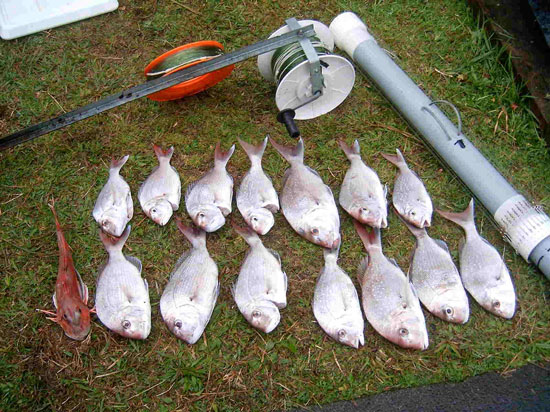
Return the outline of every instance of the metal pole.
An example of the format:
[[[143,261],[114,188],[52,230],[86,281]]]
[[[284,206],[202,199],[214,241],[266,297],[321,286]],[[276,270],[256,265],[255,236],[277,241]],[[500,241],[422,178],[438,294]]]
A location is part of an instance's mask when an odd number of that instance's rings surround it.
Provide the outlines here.
[[[337,46],[345,51],[369,77],[401,114],[417,131],[424,140],[456,174],[491,213],[504,233],[506,239],[523,258],[533,263],[550,279],[550,218],[539,208],[534,206],[515,190],[484,156],[475,147],[462,132],[408,76],[388,55],[378,44],[365,25],[355,13],[345,12],[336,17],[330,25]]]

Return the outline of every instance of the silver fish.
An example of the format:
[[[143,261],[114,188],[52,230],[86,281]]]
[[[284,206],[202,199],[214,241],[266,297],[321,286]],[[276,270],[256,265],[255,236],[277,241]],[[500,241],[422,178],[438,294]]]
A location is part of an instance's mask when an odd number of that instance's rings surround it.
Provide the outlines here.
[[[267,144],[268,138],[266,137],[261,145],[255,146],[238,139],[240,144],[247,154],[251,163],[251,168],[244,177],[237,192],[236,198],[237,206],[246,223],[255,231],[259,234],[264,235],[273,227],[274,223],[273,213],[276,213],[279,209],[279,202],[278,197],[271,180],[264,172],[261,165],[261,160]]]
[[[234,151],[235,147],[234,144],[227,153],[222,151],[218,142],[215,149],[215,154],[214,167],[199,179],[188,186],[185,197],[185,201],[188,214],[196,225],[207,232],[213,232],[222,227],[225,223],[225,217],[231,213],[232,207],[233,185],[233,179],[226,170],[226,166]]]
[[[140,260],[134,257],[123,255],[122,249],[130,233],[132,226],[128,225],[120,238],[112,238],[100,230],[100,237],[109,255],[107,263],[100,269],[97,281],[95,303],[97,315],[101,322],[109,329],[127,338],[140,339],[147,339],[151,329],[151,309],[147,281],[141,277],[142,265]]]
[[[285,172],[281,197],[282,212],[289,223],[296,232],[311,242],[327,248],[337,248],[340,243],[340,222],[338,212],[331,189],[324,183],[318,173],[304,164],[304,151],[303,140],[300,138],[296,147],[288,147],[281,145],[270,139],[273,146],[290,164],[290,168]]]
[[[176,264],[160,300],[160,311],[163,319],[170,331],[180,339],[190,344],[196,343],[203,333],[211,317],[219,293],[218,270],[217,265],[210,256],[206,246],[206,233],[201,230],[186,226],[178,218],[177,226],[193,246],[190,250],[182,254]]]
[[[368,255],[361,263],[358,274],[358,278],[362,288],[362,302],[365,316],[374,329],[384,337],[394,343],[405,348],[424,350],[428,347],[429,343],[425,320],[419,301],[414,288],[393,259],[389,259],[383,254],[379,229],[374,228],[369,234],[360,223],[354,220],[354,225],[366,248]]]
[[[232,290],[234,299],[240,311],[248,322],[254,327],[266,333],[273,331],[280,322],[280,310],[286,307],[287,276],[282,269],[279,255],[274,251],[265,247],[256,232],[247,227],[241,228],[234,225],[234,229],[240,234],[251,247],[246,255],[236,282]]]
[[[432,202],[429,195],[426,190],[424,185],[420,179],[408,166],[404,158],[399,149],[396,149],[397,155],[381,154],[384,158],[392,163],[399,168],[399,173],[395,181],[392,198],[393,204],[399,214],[408,222],[420,228],[431,226],[431,221],[433,210]]]
[[[454,213],[437,210],[440,215],[462,227],[467,237],[459,249],[460,271],[464,287],[483,308],[496,315],[508,319],[514,317],[516,305],[516,295],[509,271],[499,252],[486,240],[479,235],[474,221],[474,200],[472,199],[466,209],[460,213]]]
[[[130,188],[126,181],[120,175],[120,170],[128,160],[129,154],[118,160],[112,159],[109,171],[109,176],[108,180],[100,192],[94,206],[93,213],[93,217],[102,229],[107,233],[116,237],[120,237],[126,226],[133,216],[133,203]]]
[[[418,228],[402,220],[416,238],[416,246],[412,256],[408,274],[420,300],[431,313],[440,318],[450,322],[464,324],[469,320],[469,302],[458,271],[453,261],[446,243],[442,240],[430,238],[425,228]]]
[[[348,146],[344,141],[340,140],[339,144],[349,160],[351,165],[346,174],[343,181],[339,197],[339,203],[352,217],[359,221],[372,227],[383,228],[387,227],[387,210],[386,189],[383,188],[379,178],[375,171],[366,165],[361,158],[359,142],[355,140],[353,146]]]
[[[159,166],[155,167],[152,172],[139,189],[138,196],[141,207],[146,215],[159,225],[164,226],[170,219],[174,211],[178,210],[181,196],[181,183],[180,178],[175,168],[169,164],[175,149],[171,146],[167,151],[154,144],[154,150],[159,162]]]
[[[321,328],[334,340],[343,344],[356,348],[364,344],[364,321],[357,292],[350,278],[337,264],[338,254],[338,249],[325,249],[324,254],[325,264],[321,272],[315,288],[313,300],[313,313]]]

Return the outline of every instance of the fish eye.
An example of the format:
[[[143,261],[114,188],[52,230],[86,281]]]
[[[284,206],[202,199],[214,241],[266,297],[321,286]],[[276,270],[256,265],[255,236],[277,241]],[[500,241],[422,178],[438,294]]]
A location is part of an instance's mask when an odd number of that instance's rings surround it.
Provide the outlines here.
[[[183,327],[181,326],[183,325],[181,320],[177,320],[174,322],[174,326],[179,329],[179,328]]]
[[[257,217],[253,217],[252,220],[256,222],[258,221],[258,218]]]
[[[451,315],[453,314],[453,309],[449,307],[445,308],[445,313],[450,316]]]
[[[414,216],[416,215],[416,212],[415,211],[411,211],[411,215]]]
[[[346,331],[344,329],[340,329],[338,332],[339,339],[340,338],[344,338],[346,335]]]
[[[122,327],[125,329],[129,329],[131,326],[131,322],[127,320],[123,320],[125,321],[122,321]]]
[[[156,208],[152,208],[151,211],[151,213],[157,213],[157,209]]]
[[[63,316],[64,319],[68,320],[68,317],[66,313],[64,313]]]
[[[206,217],[205,216],[205,214],[201,212],[200,214],[199,212],[199,217],[202,218]]]
[[[313,235],[317,235],[319,234],[319,230],[317,228],[313,228],[311,231],[311,232]]]
[[[409,331],[405,328],[400,328],[399,333],[402,336],[407,336],[409,333]]]
[[[260,317],[261,315],[261,311],[259,310],[254,310],[252,314],[253,317],[256,318]]]
[[[403,302],[402,305],[402,306],[405,310],[408,306],[406,302]]]
[[[495,299],[492,303],[493,307],[498,308],[500,307],[500,301],[496,300]]]

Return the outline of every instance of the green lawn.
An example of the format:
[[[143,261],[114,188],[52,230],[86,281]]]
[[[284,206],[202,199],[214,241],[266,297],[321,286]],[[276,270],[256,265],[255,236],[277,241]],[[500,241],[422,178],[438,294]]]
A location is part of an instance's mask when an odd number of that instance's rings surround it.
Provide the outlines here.
[[[137,189],[156,162],[151,144],[175,145],[174,166],[179,170],[184,188],[211,166],[216,140],[228,148],[239,137],[256,143],[268,133],[277,140],[292,143],[275,119],[274,86],[262,79],[253,60],[239,64],[230,77],[212,89],[183,101],[159,104],[144,98],[0,154],[0,352],[0,410],[96,410],[131,409],[172,410],[273,410],[350,399],[392,389],[463,379],[492,370],[506,372],[528,363],[550,361],[548,281],[504,243],[487,215],[478,207],[478,228],[504,253],[515,282],[519,305],[513,321],[500,320],[471,301],[471,319],[465,326],[452,325],[426,314],[431,347],[423,353],[404,350],[384,340],[367,324],[364,347],[358,351],[332,342],[316,324],[311,307],[314,285],[322,263],[322,250],[296,235],[280,214],[264,242],[280,253],[289,279],[288,307],[282,311],[282,322],[272,334],[264,335],[252,329],[238,311],[229,292],[248,246],[228,225],[208,237],[208,247],[220,270],[221,295],[202,340],[192,347],[179,342],[163,324],[157,306],[173,264],[189,245],[172,222],[163,228],[144,217],[137,201]],[[116,12],[0,45],[0,136],[144,81],[143,67],[163,51],[194,40],[219,40],[229,51],[265,38],[290,16],[318,19],[328,24],[340,11],[353,10],[367,22],[382,46],[396,54],[400,65],[433,97],[452,101],[460,109],[467,135],[510,181],[535,203],[550,206],[550,156],[538,134],[525,92],[514,80],[506,54],[490,41],[463,1],[312,1],[308,2],[176,1],[123,1]],[[141,258],[154,312],[151,336],[144,342],[120,339],[95,320],[90,337],[81,343],[67,339],[60,328],[35,312],[36,308],[51,309],[58,257],[53,217],[46,203],[53,196],[79,271],[94,295],[97,268],[107,259],[91,212],[97,195],[106,179],[109,159],[127,153],[132,154],[122,173],[132,188],[136,210],[126,252]],[[360,139],[364,158],[391,187],[396,169],[379,155],[399,147],[425,183],[437,208],[463,209],[470,196],[454,175],[444,169],[374,87],[358,72],[353,92],[341,106],[323,117],[299,123],[306,145],[306,162],[319,172],[336,196],[349,163],[337,145],[337,138]],[[406,270],[414,240],[393,214],[382,238],[386,252]],[[343,240],[340,264],[355,280],[356,266],[365,253],[349,217],[341,210]],[[431,234],[447,241],[455,256],[462,231],[435,215]],[[266,152],[264,165],[279,191],[286,164],[271,146]],[[244,152],[238,147],[228,167],[238,183],[250,165]],[[178,215],[189,222],[183,203]]]

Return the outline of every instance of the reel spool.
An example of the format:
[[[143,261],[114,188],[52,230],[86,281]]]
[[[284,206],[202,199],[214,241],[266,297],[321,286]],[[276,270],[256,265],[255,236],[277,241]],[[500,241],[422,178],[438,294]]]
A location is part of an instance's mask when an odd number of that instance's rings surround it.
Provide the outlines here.
[[[222,45],[215,41],[200,41],[181,46],[167,52],[156,58],[145,68],[144,73],[147,79],[150,80],[170,74],[208,60],[215,58],[224,54]],[[223,68],[200,76],[152,94],[146,97],[156,101],[166,101],[179,99],[188,96],[196,94],[216,84],[227,77],[232,71],[235,65],[231,65]]]
[[[311,43],[318,57],[321,67],[323,82],[322,92],[316,96],[313,93],[313,81],[310,67],[311,63],[300,43],[294,43],[259,56],[257,62],[260,73],[264,78],[277,84],[276,103],[281,113],[295,111],[295,119],[302,120],[315,118],[331,111],[343,102],[350,93],[355,81],[355,71],[353,65],[345,58],[331,54],[334,48],[334,38],[328,27],[320,22],[312,20],[301,20],[297,22],[301,27],[312,24],[316,33],[316,37],[311,38]],[[283,34],[293,29],[287,24],[271,34],[269,38]]]

